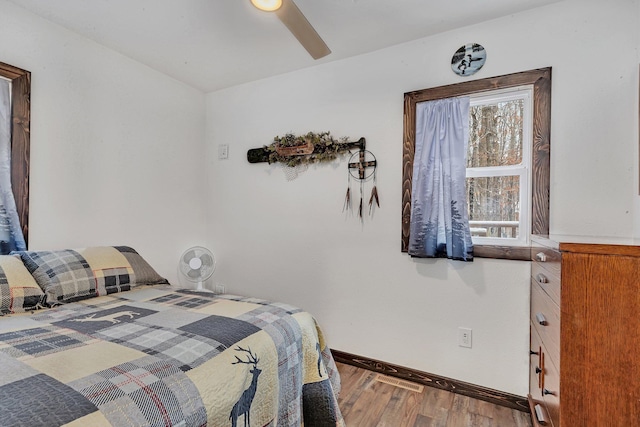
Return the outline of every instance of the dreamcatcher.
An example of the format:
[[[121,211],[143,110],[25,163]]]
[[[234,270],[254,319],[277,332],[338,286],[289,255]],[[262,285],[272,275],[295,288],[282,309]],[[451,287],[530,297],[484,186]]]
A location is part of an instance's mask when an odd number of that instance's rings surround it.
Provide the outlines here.
[[[364,199],[364,183],[372,179],[373,185],[368,203],[369,211],[369,215],[373,215],[374,205],[379,208],[380,204],[376,183],[376,177],[377,161],[372,152],[362,149],[350,156],[348,167],[348,185],[343,208],[343,211],[352,209],[351,196],[351,179],[359,181],[360,200],[358,206],[358,216],[363,221]]]

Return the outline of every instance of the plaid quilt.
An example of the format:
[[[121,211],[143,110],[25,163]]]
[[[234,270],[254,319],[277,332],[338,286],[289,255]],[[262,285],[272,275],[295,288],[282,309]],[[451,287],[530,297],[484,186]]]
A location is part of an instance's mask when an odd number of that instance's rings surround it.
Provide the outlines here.
[[[131,291],[88,299],[29,314],[15,314],[0,318],[0,418],[2,425],[19,426],[231,426],[345,426],[336,401],[340,385],[338,373],[321,331],[310,314],[289,305],[233,296],[217,296],[160,285],[137,288]]]

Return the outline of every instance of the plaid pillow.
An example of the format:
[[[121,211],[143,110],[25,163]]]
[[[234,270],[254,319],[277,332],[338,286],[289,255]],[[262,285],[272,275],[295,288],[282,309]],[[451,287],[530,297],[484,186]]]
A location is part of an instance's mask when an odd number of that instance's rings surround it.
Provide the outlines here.
[[[0,314],[6,314],[30,311],[41,307],[44,302],[44,294],[34,279],[24,266],[19,257],[7,255],[0,255]]]
[[[140,285],[157,284],[168,284],[169,282],[158,274],[134,249],[126,246],[106,246],[102,247],[93,247],[71,250],[47,251],[28,251],[16,252],[21,258],[24,264],[46,296],[46,302],[48,306],[129,290],[133,287]]]
[[[162,277],[132,248],[125,246],[106,246],[102,247],[90,247],[77,250],[87,261],[96,279],[98,294],[103,295],[128,290],[133,287],[141,285],[160,284],[168,284],[167,280]]]
[[[50,306],[90,298],[98,295],[96,288],[96,281],[92,271],[87,262],[76,250],[60,250],[58,251],[24,251],[16,252],[21,258],[24,265],[44,292],[46,296],[46,303]]]

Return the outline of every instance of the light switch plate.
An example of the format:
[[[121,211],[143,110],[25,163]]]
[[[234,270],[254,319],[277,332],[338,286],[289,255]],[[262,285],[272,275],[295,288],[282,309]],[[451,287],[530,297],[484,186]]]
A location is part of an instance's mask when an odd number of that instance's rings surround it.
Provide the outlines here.
[[[229,145],[227,144],[221,144],[219,145],[218,146],[218,159],[222,160],[227,159],[228,159],[229,153]]]

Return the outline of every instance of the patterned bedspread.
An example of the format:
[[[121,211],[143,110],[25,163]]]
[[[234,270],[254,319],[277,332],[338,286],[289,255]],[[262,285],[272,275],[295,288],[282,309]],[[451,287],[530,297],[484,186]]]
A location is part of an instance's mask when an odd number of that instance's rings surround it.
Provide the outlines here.
[[[340,384],[335,365],[321,332],[310,314],[288,305],[232,296],[217,296],[161,286],[144,286],[135,290],[85,300],[27,314],[0,317],[0,425],[15,426],[232,426],[345,426],[335,400]]]

